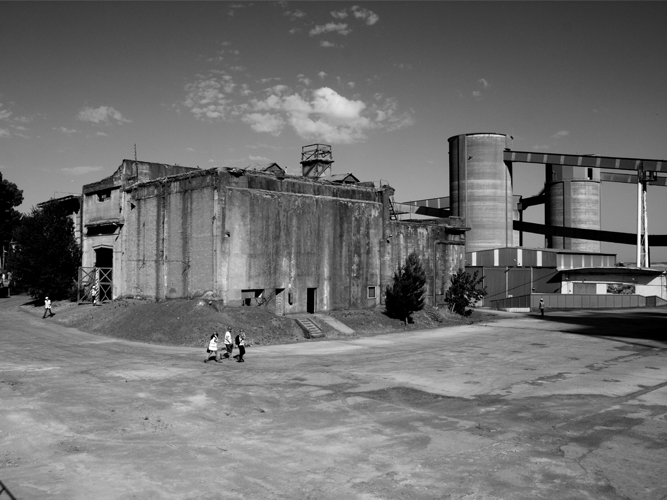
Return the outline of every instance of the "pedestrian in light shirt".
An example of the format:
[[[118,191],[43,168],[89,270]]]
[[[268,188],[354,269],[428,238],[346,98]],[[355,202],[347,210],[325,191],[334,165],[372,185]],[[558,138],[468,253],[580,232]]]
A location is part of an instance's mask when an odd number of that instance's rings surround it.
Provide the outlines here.
[[[46,318],[47,314],[51,317],[54,315],[51,308],[52,308],[51,301],[48,296],[46,298],[45,296],[44,307],[44,312],[43,319]]]
[[[231,359],[233,350],[233,344],[232,329],[230,326],[225,333],[224,340],[224,344],[226,352],[225,352],[224,356],[229,359]]]

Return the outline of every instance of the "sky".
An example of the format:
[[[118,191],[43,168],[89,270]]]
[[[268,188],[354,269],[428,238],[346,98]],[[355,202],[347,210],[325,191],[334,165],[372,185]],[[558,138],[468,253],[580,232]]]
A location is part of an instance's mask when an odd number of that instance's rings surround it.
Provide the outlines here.
[[[245,166],[276,162],[290,174],[300,174],[301,147],[318,142],[332,145],[334,174],[351,172],[363,181],[386,181],[396,189],[396,202],[448,196],[448,138],[462,133],[492,132],[513,136],[512,150],[661,159],[667,158],[667,45],[663,36],[667,2],[463,2],[417,1],[323,2],[17,2],[0,2],[0,173],[24,191],[23,213],[49,198],[81,193],[82,186],[111,175],[126,157],[141,160],[205,168]],[[636,232],[636,185],[602,184],[602,230]],[[539,193],[544,183],[544,165],[514,164],[514,193],[529,196]],[[667,234],[667,187],[648,187],[649,233]],[[635,247],[602,243],[602,250],[619,254],[619,260],[634,261]],[[524,220],[543,223],[543,206],[526,210]],[[651,261],[667,261],[667,248],[652,248]],[[543,247],[543,236],[525,236],[525,246]]]

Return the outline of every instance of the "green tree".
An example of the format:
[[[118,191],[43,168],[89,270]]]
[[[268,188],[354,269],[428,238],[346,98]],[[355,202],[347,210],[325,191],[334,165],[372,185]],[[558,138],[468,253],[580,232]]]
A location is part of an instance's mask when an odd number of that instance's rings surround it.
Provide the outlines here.
[[[481,287],[483,280],[483,276],[478,277],[479,271],[475,271],[473,275],[471,275],[460,268],[451,278],[451,284],[445,295],[445,301],[450,312],[454,312],[463,315],[467,314],[466,308],[473,306],[479,300],[487,294],[486,287]]]
[[[56,204],[49,204],[40,209],[33,208],[30,214],[22,218],[20,226],[14,232],[16,247],[8,262],[9,269],[12,273],[12,279],[33,298],[40,299],[48,296],[54,299],[67,298],[70,290],[75,284],[81,259],[81,252],[74,235],[74,224],[64,209]]]
[[[15,208],[23,202],[23,191],[18,189],[17,185],[3,178],[2,172],[0,172],[0,247],[5,248],[11,240],[14,229],[18,226],[21,215]]]
[[[400,267],[394,274],[392,285],[387,287],[385,297],[385,305],[387,316],[405,320],[406,324],[410,321],[412,313],[419,311],[424,308],[424,298],[426,278],[425,272],[418,256],[416,252],[412,252],[407,258],[404,266]]]

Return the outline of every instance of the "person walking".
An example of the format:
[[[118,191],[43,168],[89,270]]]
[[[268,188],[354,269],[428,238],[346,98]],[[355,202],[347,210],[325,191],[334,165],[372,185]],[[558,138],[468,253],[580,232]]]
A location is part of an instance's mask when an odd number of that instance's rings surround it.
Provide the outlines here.
[[[544,315],[544,308],[545,308],[544,304],[544,300],[541,296],[539,303],[539,307],[540,313],[543,318]]]
[[[236,342],[239,348],[239,353],[238,357],[237,362],[244,362],[245,346],[245,337],[246,339],[245,333],[243,329],[242,328],[239,334],[238,334],[236,338]]]
[[[94,283],[91,288],[91,298],[92,306],[96,306],[97,305],[99,290],[98,284]]]
[[[205,363],[208,362],[212,354],[215,356],[215,360],[218,364],[221,362],[219,353],[218,348],[218,333],[214,332],[211,336],[207,348],[206,357],[204,361]]]
[[[225,333],[224,340],[225,351],[226,351],[224,355],[226,359],[231,359],[233,350],[233,346],[232,329],[230,326]]]
[[[47,314],[49,314],[49,318],[53,316],[51,301],[48,296],[45,297],[44,306],[44,312],[43,319],[46,318]]]

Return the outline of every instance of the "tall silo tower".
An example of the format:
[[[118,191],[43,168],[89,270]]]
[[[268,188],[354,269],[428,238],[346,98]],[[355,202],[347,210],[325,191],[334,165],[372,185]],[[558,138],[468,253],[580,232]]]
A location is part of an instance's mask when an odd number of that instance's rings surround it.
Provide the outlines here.
[[[600,230],[600,169],[594,168],[547,164],[546,169],[545,196],[545,225],[550,226],[556,226]],[[547,236],[545,244],[546,248],[564,249],[589,252],[601,252],[601,243],[597,241],[555,236]]]
[[[465,218],[466,225],[472,229],[466,234],[466,252],[503,247],[514,246],[512,194],[512,171],[511,164],[504,163],[503,152],[509,145],[507,136],[503,134],[489,133],[475,133],[449,137],[450,183],[450,209],[452,215]]]

